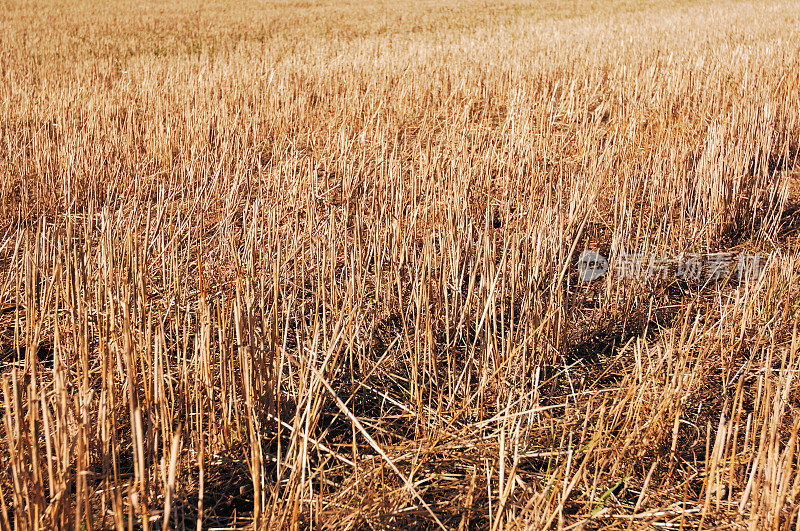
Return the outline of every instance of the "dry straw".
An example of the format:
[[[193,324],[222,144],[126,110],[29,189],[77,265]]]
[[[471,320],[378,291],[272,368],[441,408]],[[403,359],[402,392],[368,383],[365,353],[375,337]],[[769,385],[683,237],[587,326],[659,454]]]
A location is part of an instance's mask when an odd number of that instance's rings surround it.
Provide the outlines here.
[[[293,6],[177,2],[5,2],[0,19],[0,529],[160,529],[180,528],[471,529],[797,527],[798,473],[798,143],[800,139],[800,9],[790,2],[635,3],[612,0],[580,5],[456,4]],[[626,250],[659,257],[722,251],[763,255],[764,272],[749,281],[635,280],[611,272],[590,284],[579,281],[574,265],[583,249],[596,249],[613,261]]]

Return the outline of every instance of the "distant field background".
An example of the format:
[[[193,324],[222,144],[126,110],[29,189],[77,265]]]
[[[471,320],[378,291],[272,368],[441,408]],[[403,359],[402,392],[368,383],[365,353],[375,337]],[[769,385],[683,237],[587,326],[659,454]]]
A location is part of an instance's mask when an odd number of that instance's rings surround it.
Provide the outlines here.
[[[168,529],[172,528],[477,529],[797,528],[799,504],[800,347],[800,3],[725,1],[467,2],[113,2],[0,1],[0,529]],[[630,252],[659,259],[724,252],[762,257],[758,277],[739,280],[732,270],[716,279],[628,278],[614,265]],[[585,248],[609,257],[612,269],[598,281],[582,283],[574,266]]]

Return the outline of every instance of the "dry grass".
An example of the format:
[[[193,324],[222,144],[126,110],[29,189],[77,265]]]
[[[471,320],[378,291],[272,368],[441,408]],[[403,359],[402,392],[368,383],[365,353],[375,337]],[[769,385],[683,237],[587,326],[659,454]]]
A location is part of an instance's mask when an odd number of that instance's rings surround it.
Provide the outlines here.
[[[338,3],[112,2],[0,0],[0,435],[0,529],[235,527],[366,529],[792,528],[798,526],[800,251],[800,5],[792,3],[621,1],[520,3]],[[763,254],[766,267],[756,279],[699,281],[625,279],[617,270],[592,283],[580,283],[573,265],[586,247],[616,258],[625,250],[660,256],[725,251]]]

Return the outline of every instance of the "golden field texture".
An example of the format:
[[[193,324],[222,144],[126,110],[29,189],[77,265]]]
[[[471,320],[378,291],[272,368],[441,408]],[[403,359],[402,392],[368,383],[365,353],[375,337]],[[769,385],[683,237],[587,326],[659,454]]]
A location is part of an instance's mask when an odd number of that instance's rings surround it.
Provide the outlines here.
[[[800,355],[800,194],[797,159],[800,142],[800,4],[793,2],[517,2],[209,2],[0,0],[0,529],[168,529],[172,528],[479,529],[797,528],[799,504]],[[626,275],[615,266],[630,251],[660,258],[724,252],[762,256],[758,277],[685,278]],[[609,256],[612,270],[596,281],[581,282],[574,265],[585,248]]]

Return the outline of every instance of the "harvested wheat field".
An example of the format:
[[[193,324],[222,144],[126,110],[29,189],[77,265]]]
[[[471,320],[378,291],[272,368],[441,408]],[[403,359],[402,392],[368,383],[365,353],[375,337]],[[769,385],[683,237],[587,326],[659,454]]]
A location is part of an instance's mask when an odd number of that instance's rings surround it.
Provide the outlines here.
[[[0,529],[684,529],[797,529],[800,503],[800,2],[617,0],[341,2],[0,0]]]

